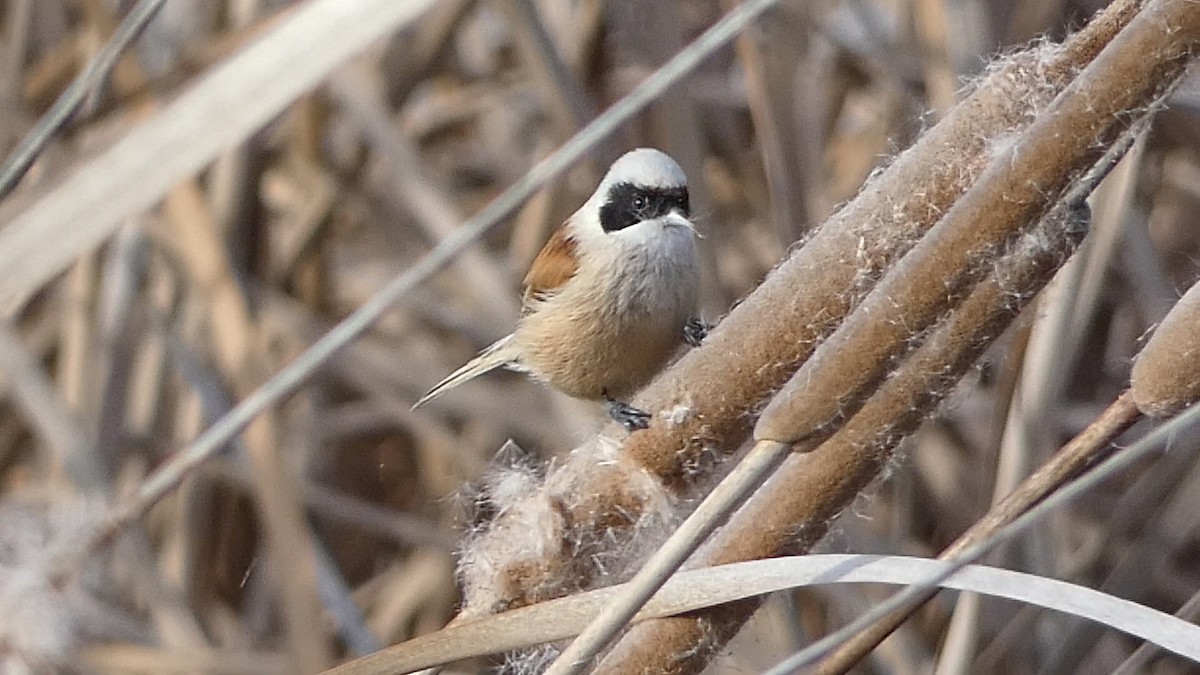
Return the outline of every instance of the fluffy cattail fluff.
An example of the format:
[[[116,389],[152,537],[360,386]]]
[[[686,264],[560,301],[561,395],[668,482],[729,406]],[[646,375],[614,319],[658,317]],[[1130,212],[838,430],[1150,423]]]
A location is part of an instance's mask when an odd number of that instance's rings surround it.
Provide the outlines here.
[[[509,444],[498,456],[474,501],[482,515],[490,516],[466,541],[460,555],[460,576],[466,601],[463,615],[486,614],[555,597],[578,590],[598,569],[604,584],[620,582],[680,517],[680,506],[655,479],[618,456],[618,441],[599,435],[575,450],[545,478]],[[573,514],[613,510],[616,499],[617,508],[607,527],[596,528],[596,522],[577,523]],[[583,489],[579,482],[585,475],[590,486],[598,481],[606,486],[604,493]]]
[[[80,642],[109,633],[111,610],[99,599],[96,590],[102,588],[103,561],[90,560],[84,569],[58,584],[50,577],[58,562],[66,557],[94,524],[94,514],[103,512],[82,500],[67,502],[53,501],[40,495],[20,495],[0,501],[0,672],[45,672],[66,666]]]

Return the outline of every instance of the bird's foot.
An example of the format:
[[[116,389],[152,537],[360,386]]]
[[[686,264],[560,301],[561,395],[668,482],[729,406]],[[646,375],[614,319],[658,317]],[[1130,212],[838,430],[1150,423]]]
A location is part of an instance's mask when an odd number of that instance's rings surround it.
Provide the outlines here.
[[[606,411],[611,418],[621,424],[629,433],[648,428],[652,415],[647,412],[612,398],[605,392],[603,396],[603,401]]]
[[[683,328],[683,333],[685,341],[690,347],[699,347],[707,336],[711,327],[698,318],[691,318],[686,321]]]

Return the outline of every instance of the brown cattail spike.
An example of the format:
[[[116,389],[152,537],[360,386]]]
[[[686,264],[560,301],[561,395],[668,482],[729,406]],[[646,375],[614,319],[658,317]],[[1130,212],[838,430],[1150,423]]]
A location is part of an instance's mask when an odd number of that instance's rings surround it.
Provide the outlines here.
[[[1200,400],[1200,283],[1197,283],[1179,300],[1163,321],[1138,357],[1131,374],[1131,383],[1134,399],[1139,409],[1145,414],[1156,417],[1167,417]]]

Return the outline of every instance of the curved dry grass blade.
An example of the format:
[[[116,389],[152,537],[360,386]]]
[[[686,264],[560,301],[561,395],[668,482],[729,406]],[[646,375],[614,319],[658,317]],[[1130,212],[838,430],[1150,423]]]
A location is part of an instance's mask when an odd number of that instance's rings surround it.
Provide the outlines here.
[[[783,675],[812,664],[839,646],[844,644],[876,622],[919,599],[959,569],[977,560],[1000,544],[1012,539],[1046,516],[1102,482],[1169,446],[1175,437],[1182,434],[1195,434],[1200,426],[1200,406],[1194,406],[1184,413],[1164,424],[1123,451],[1110,457],[1083,476],[1067,485],[985,539],[967,547],[956,555],[944,561],[948,566],[935,575],[911,585],[848,624],[773,668],[768,675]],[[835,669],[818,668],[818,672],[842,672],[853,663],[830,663]]]
[[[695,611],[785,589],[836,583],[912,584],[949,569],[950,563],[912,557],[851,554],[832,554],[790,557],[745,562],[683,572],[672,578],[637,617],[639,621]],[[612,598],[624,590],[623,585],[586,592],[475,620],[463,622],[326,671],[330,675],[378,675],[419,670],[473,657],[564,639],[578,632]],[[943,587],[998,596],[1080,616],[1145,639],[1192,659],[1200,660],[1200,627],[1147,607],[1066,582],[997,568],[968,564],[940,582]]]

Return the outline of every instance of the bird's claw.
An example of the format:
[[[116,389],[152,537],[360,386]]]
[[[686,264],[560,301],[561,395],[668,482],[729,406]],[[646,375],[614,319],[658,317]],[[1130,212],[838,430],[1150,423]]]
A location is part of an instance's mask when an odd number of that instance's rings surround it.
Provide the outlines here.
[[[603,398],[606,411],[611,418],[619,423],[630,433],[648,428],[652,414],[634,407],[626,403],[613,399],[605,393]]]
[[[710,326],[698,318],[691,318],[686,321],[683,328],[684,338],[687,344],[692,347],[699,347],[707,336]]]

